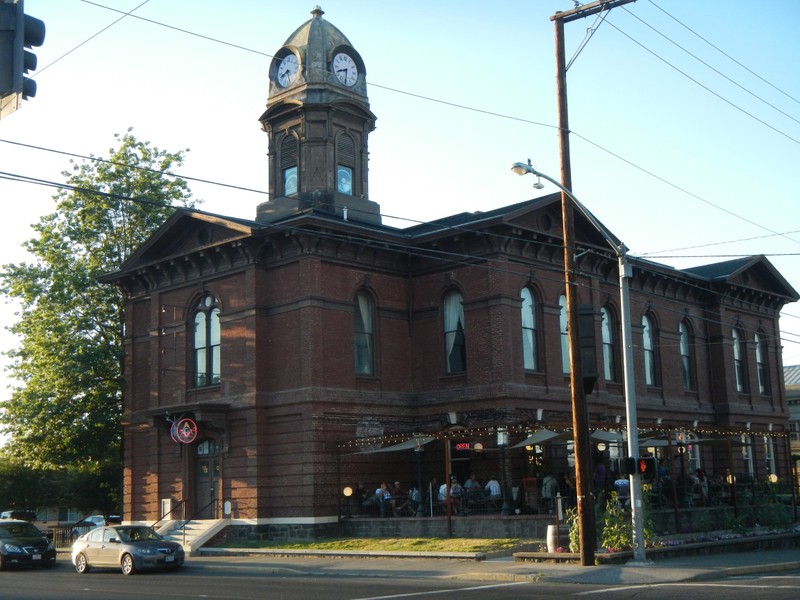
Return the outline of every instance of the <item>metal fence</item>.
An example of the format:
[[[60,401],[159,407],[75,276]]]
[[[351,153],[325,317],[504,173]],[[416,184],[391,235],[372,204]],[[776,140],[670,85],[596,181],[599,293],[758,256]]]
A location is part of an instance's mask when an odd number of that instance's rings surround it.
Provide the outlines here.
[[[69,549],[76,538],[92,529],[92,526],[82,526],[78,527],[73,525],[68,526],[58,526],[53,528],[47,532],[57,549]]]

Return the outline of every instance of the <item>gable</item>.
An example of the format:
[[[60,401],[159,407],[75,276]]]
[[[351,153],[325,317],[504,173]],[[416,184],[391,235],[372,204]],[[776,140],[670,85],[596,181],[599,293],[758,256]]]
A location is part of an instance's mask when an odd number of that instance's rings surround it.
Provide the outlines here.
[[[784,277],[777,270],[764,255],[747,257],[686,269],[684,272],[699,276],[708,280],[712,283],[721,284],[760,291],[781,297],[790,302],[797,301],[800,297]]]
[[[197,211],[179,210],[162,225],[158,230],[135,251],[124,264],[121,270],[125,271],[138,266],[160,261],[175,256],[180,256],[251,236],[255,228],[261,227],[257,224]]]

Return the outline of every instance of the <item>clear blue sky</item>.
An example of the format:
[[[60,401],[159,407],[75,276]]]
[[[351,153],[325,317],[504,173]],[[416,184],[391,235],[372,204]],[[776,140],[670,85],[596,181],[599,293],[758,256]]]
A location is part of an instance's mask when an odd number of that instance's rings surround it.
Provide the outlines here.
[[[681,268],[744,255],[765,254],[796,290],[800,290],[800,224],[796,178],[800,154],[800,4],[794,0],[641,0],[613,10],[569,68],[568,85],[574,194],[630,248],[631,253]],[[267,137],[257,121],[266,103],[269,58],[309,15],[314,2],[263,0],[98,0],[25,0],[26,12],[45,21],[48,35],[39,56],[38,95],[0,123],[0,171],[54,181],[69,167],[69,157],[7,143],[11,141],[83,155],[107,155],[116,134],[133,127],[136,136],[166,150],[191,149],[181,174],[265,191]],[[327,20],[342,30],[366,61],[370,106],[379,119],[370,140],[370,198],[380,204],[389,224],[404,226],[460,212],[488,210],[557,190],[533,190],[531,177],[519,178],[509,171],[511,163],[531,158],[540,170],[558,178],[553,13],[574,7],[569,0],[484,0],[379,2],[362,0],[320,1]],[[25,260],[19,245],[32,234],[28,226],[53,209],[52,189],[0,178],[0,197],[5,213],[0,222],[1,263]],[[251,219],[264,195],[218,186],[190,183],[204,210]],[[782,317],[784,364],[800,364],[800,307],[789,304]],[[567,57],[572,57],[595,18],[566,24]],[[103,6],[128,12],[140,5],[133,14],[160,24],[128,16],[101,33],[121,15]],[[13,322],[12,308],[4,305],[0,326]],[[0,349],[8,349],[15,341],[2,332]]]

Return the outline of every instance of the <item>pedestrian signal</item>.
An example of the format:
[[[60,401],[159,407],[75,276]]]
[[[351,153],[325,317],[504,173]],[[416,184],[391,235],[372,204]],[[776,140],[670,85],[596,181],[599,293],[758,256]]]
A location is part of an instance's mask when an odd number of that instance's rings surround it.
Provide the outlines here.
[[[636,473],[636,459],[632,457],[624,457],[619,460],[619,472],[624,475],[632,475]]]
[[[637,470],[640,475],[645,478],[655,478],[657,471],[657,463],[655,457],[639,457],[637,464]]]

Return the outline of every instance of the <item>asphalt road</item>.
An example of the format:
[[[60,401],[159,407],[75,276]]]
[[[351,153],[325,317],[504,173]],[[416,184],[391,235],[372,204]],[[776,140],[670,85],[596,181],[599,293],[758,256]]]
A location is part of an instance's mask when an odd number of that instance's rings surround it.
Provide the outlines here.
[[[800,597],[800,571],[787,572],[776,575],[731,577],[718,581],[624,585],[614,584],[602,585],[539,581],[470,581],[437,577],[400,577],[388,571],[384,577],[377,574],[367,577],[330,576],[309,577],[305,576],[206,571],[188,568],[176,573],[145,573],[127,577],[116,571],[95,570],[82,576],[75,573],[70,565],[65,562],[51,570],[7,571],[0,573],[0,597],[4,600],[143,600],[153,599],[186,600],[192,599],[271,600],[375,600],[411,598],[445,600],[529,600],[533,598],[595,597],[620,599],[673,600],[677,597],[696,598],[707,600],[739,598],[745,595],[766,600],[793,600]]]

